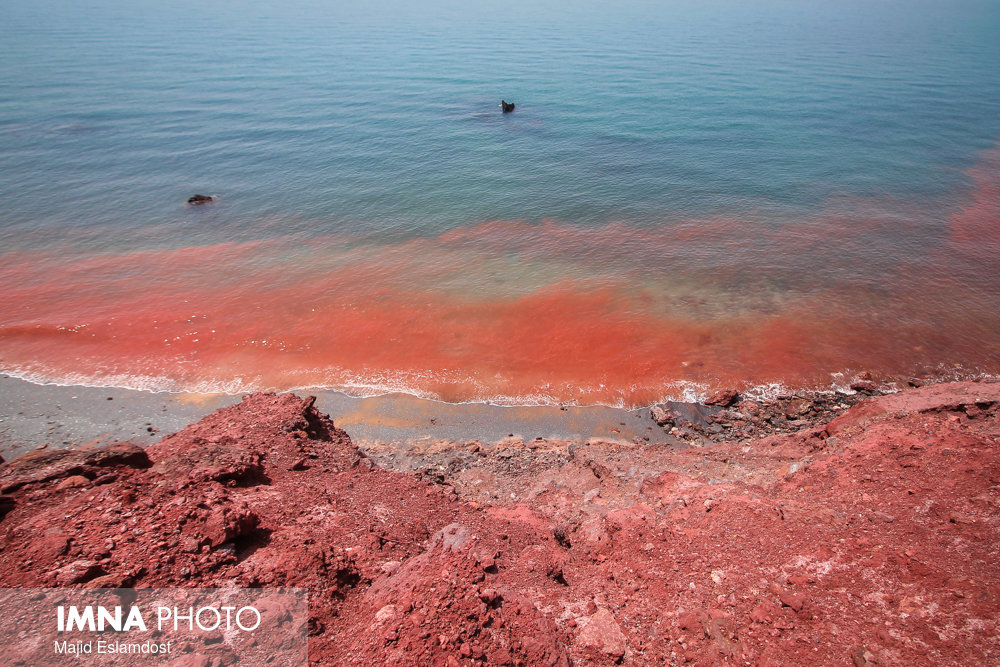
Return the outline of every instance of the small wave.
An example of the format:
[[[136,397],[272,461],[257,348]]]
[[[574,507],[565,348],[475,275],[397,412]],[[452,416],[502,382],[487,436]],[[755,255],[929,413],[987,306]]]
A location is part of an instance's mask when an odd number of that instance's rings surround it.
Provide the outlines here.
[[[80,373],[58,373],[34,369],[12,368],[0,368],[2,374],[38,385],[118,389],[156,393],[185,393],[237,395],[267,390],[239,380],[223,381],[198,381],[190,383],[183,383],[171,377],[156,375],[116,374],[91,375]]]
[[[637,385],[617,390],[604,387],[546,387],[542,390],[514,394],[491,392],[485,384],[466,378],[448,378],[476,388],[470,396],[450,400],[426,387],[430,384],[440,384],[442,379],[431,373],[387,373],[351,374],[337,369],[338,381],[322,382],[285,383],[279,386],[244,378],[183,380],[165,375],[112,373],[94,374],[63,372],[34,367],[0,367],[0,373],[38,385],[90,387],[164,393],[218,394],[235,396],[256,392],[336,392],[356,398],[373,398],[394,395],[405,395],[424,400],[454,405],[483,404],[507,407],[606,407],[628,410],[639,410],[661,403],[702,403],[721,387],[690,381],[673,381],[659,387]],[[761,383],[740,388],[739,393],[749,400],[766,401],[800,392],[827,394],[856,394],[849,386],[853,373],[830,373],[830,382],[822,386],[793,386],[778,382]],[[1000,379],[1000,374],[980,371],[953,366],[941,366],[926,374],[923,379],[933,382]],[[895,392],[901,389],[898,382],[889,381],[882,384],[883,391]],[[629,400],[629,396],[655,396],[656,400]]]

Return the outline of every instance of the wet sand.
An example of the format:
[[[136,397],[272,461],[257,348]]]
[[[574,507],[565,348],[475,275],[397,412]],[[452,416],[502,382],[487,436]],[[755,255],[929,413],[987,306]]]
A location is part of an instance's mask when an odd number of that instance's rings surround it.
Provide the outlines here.
[[[38,447],[65,448],[120,441],[129,441],[146,446],[218,409],[237,402],[240,397],[223,395],[209,396],[161,393],[77,386],[41,385],[8,376],[0,376],[0,455],[9,460]]]
[[[647,408],[629,411],[607,407],[511,407],[482,404],[451,404],[400,395],[360,398],[333,391],[297,392],[317,394],[317,408],[331,416],[337,426],[347,431],[359,446],[408,444],[437,440],[497,442],[512,435],[525,440],[544,439],[585,440],[592,438],[629,441],[650,437],[656,428]],[[221,408],[240,401],[240,395],[151,392],[99,387],[40,385],[9,376],[0,376],[0,455],[9,460],[38,447],[61,448],[128,440],[145,447]]]

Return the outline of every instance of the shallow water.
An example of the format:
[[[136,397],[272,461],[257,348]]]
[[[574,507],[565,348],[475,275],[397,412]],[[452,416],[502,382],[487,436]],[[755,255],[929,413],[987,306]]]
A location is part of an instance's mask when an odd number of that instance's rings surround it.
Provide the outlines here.
[[[5,47],[0,67],[0,368],[36,380],[184,390],[335,388],[366,394],[398,391],[459,402],[643,404],[730,384],[824,387],[861,368],[892,376],[934,372],[967,375],[1000,371],[1000,53],[1000,11],[994,3],[842,3],[834,7],[796,3],[656,3],[464,6],[458,3],[382,4],[375,8],[343,3],[88,4],[54,3],[0,8]],[[183,204],[196,191],[219,199],[203,208]],[[518,102],[514,114],[499,113],[500,97]]]

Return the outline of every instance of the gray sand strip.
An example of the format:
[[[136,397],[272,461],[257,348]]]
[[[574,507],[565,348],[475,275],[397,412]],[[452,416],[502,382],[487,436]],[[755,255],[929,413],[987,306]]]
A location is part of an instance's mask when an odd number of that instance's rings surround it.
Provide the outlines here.
[[[618,441],[652,436],[656,429],[647,410],[629,411],[606,407],[509,407],[481,404],[450,404],[400,395],[360,398],[333,391],[317,391],[317,408],[326,413],[359,444],[381,443],[388,444],[439,440],[496,442],[511,434],[529,441],[535,438],[584,440],[595,437]],[[130,441],[143,445],[151,444],[222,407],[238,402],[241,396],[184,394],[75,386],[41,385],[8,376],[0,376],[0,454],[7,460],[39,447],[68,448],[99,442]]]
[[[201,396],[74,386],[40,385],[7,376],[0,376],[0,455],[8,460],[41,446],[52,448],[76,447],[98,442],[130,441],[143,445],[151,444],[220,408],[238,401],[236,396]]]

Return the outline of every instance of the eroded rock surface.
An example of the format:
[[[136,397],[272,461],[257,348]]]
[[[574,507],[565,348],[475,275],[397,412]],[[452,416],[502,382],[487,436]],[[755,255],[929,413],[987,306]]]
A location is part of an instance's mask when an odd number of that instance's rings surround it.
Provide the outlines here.
[[[306,398],[255,394],[144,450],[129,446],[35,453],[0,465],[0,586],[297,586],[310,590],[310,660],[317,664],[397,665],[838,664],[970,665],[1000,663],[1000,577],[996,568],[1000,526],[1000,383],[934,385],[862,402],[828,423],[813,422],[798,431],[689,448],[663,443],[584,442],[429,443],[401,454],[388,448],[362,451]]]

